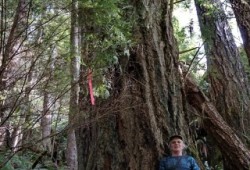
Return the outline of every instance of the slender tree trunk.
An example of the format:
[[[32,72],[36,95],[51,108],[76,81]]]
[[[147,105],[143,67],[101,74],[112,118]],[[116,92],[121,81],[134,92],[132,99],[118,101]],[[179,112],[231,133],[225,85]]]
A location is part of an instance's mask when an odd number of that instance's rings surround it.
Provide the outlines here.
[[[48,151],[50,153],[52,149],[51,146],[51,137],[50,139],[51,131],[51,117],[52,119],[51,110],[51,106],[52,102],[51,101],[51,97],[48,91],[46,89],[44,92],[43,110],[43,114],[41,120],[41,126],[42,136],[43,142],[42,140],[43,148],[43,149]]]
[[[26,38],[24,30],[26,30],[26,27],[28,19],[29,5],[27,0],[19,0],[12,26],[10,30],[9,35],[5,47],[6,48],[2,47],[3,53],[0,70],[0,90],[6,89],[6,86],[12,84],[11,79],[7,79],[10,77],[6,74],[11,70],[12,66],[13,68],[12,61],[18,52],[20,48],[22,45],[22,41],[25,37]],[[9,80],[8,81],[8,82],[5,81]]]
[[[24,101],[23,102],[20,107],[20,113],[18,123],[15,125],[14,126],[15,129],[13,134],[12,135],[12,146],[11,146],[14,152],[18,151],[22,146],[25,142],[30,142],[30,139],[27,132],[29,131],[28,126],[27,126],[29,123],[27,117],[31,116],[30,115],[30,89],[31,89],[30,85],[31,85],[29,81],[28,80],[27,86],[24,91],[25,91],[25,95],[22,101]],[[31,75],[27,75],[28,77]]]
[[[244,47],[247,55],[248,56],[249,66],[250,64],[250,4],[249,0],[248,1],[244,0],[230,0],[230,1],[232,5],[233,10],[237,21],[243,42]]]
[[[19,125],[15,126],[12,134],[12,140],[11,147],[13,152],[17,152],[20,148],[23,135],[21,125],[17,124]],[[19,123],[22,122],[23,122],[21,118],[20,117]]]
[[[33,128],[32,128],[34,124],[31,118],[33,113],[32,112],[31,110],[32,106],[31,102],[32,91],[33,93],[34,80],[35,78],[33,72],[34,74],[34,67],[35,63],[36,63],[34,58],[31,57],[34,57],[28,54],[30,53],[26,54],[27,58],[25,60],[31,62],[27,62],[27,74],[25,78],[25,81],[27,78],[27,84],[24,91],[25,95],[24,101],[25,101],[24,105],[23,116],[24,123],[21,124],[23,131],[23,135],[22,142],[23,144],[27,143],[31,141],[31,139],[35,139],[31,136],[32,134]],[[26,84],[26,81],[25,82]]]
[[[79,86],[79,80],[80,66],[79,45],[78,40],[79,42],[79,35],[78,30],[79,32],[78,25],[78,15],[77,17],[78,5],[77,0],[73,0],[72,2],[71,23],[71,87],[70,98],[69,119],[69,125],[67,141],[67,159],[68,169],[73,170],[77,170],[78,165],[77,160],[77,148],[76,143],[75,130],[73,126],[75,122],[76,116],[78,114]]]
[[[52,151],[52,144],[51,140],[52,126],[52,112],[54,104],[52,95],[50,91],[50,85],[52,84],[53,80],[54,71],[55,67],[55,60],[57,57],[57,51],[56,47],[52,47],[51,51],[50,52],[50,56],[49,56],[47,65],[48,69],[46,70],[45,71],[45,78],[46,80],[43,91],[44,98],[43,105],[43,113],[41,119],[41,124],[43,144],[44,149],[46,149],[50,154]]]
[[[25,32],[28,19],[29,8],[29,4],[27,0],[19,0],[15,15],[10,31],[4,35],[8,35],[6,40],[5,42],[5,37],[1,37],[2,42],[1,47],[2,57],[1,55],[0,77],[0,91],[2,92],[7,91],[11,91],[19,78],[21,77],[17,77],[21,75],[17,74],[21,62],[19,57],[22,56],[20,53],[23,48],[22,44],[26,36]],[[13,112],[8,113],[8,115],[5,113],[10,110],[6,109],[15,107],[11,104],[14,103],[15,98],[14,100],[12,97],[11,102],[7,101],[1,101],[0,106],[1,113],[0,114],[1,120],[1,124],[5,124],[6,121],[10,118],[13,113]],[[3,95],[7,95],[4,92]],[[5,96],[7,99],[10,98]],[[3,36],[3,34],[0,35]],[[0,31],[3,32],[5,31]]]
[[[19,0],[16,10],[14,19],[10,29],[8,30],[3,29],[1,35],[1,53],[0,80],[0,90],[6,99],[2,100],[0,105],[1,115],[0,113],[1,121],[1,125],[10,125],[6,122],[11,118],[17,107],[17,103],[25,102],[28,96],[23,97],[19,94],[15,96],[12,94],[8,96],[4,91],[16,91],[12,89],[16,83],[20,78],[20,77],[24,75],[25,70],[20,69],[24,63],[23,57],[26,55],[21,51],[25,49],[22,44],[26,37],[25,31],[28,19],[29,8],[29,4],[27,0]],[[22,133],[22,126],[24,121],[23,117],[17,117],[16,119],[17,123],[12,123],[13,133],[9,135],[11,135],[12,139],[9,143],[9,147],[12,147],[14,152],[20,147],[23,134]],[[24,114],[26,110],[26,106],[22,105],[20,108],[20,115]],[[5,11],[4,6],[1,15],[1,19],[4,19]],[[1,28],[4,28],[4,20],[1,20]],[[7,4],[3,0],[2,5]],[[6,41],[5,39],[5,35],[8,35]],[[19,100],[19,99],[23,98],[23,101]],[[24,90],[25,92],[24,83],[23,85]]]
[[[185,107],[183,101],[181,81],[178,70],[177,58],[178,50],[176,49],[177,45],[173,35],[171,20],[170,5],[169,1],[162,1],[154,0],[150,1],[144,0],[137,1],[132,5],[136,7],[138,23],[134,31],[135,35],[138,39],[138,44],[131,52],[127,64],[123,63],[125,70],[121,76],[119,69],[113,69],[112,74],[112,96],[107,101],[103,102],[97,99],[97,105],[91,108],[83,105],[80,108],[79,120],[77,134],[79,169],[91,170],[94,169],[119,169],[150,170],[157,169],[158,164],[158,160],[165,151],[165,147],[169,136],[174,133],[179,133],[188,138],[188,132],[187,119],[183,111]]]

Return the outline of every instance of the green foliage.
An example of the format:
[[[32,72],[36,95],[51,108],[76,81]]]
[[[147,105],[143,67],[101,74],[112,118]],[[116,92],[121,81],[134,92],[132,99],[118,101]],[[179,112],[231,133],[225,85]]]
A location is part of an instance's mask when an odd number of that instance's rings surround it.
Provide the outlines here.
[[[244,49],[243,44],[240,48],[239,46],[239,50],[242,62],[244,66],[244,69],[248,76],[249,79],[250,77],[250,71],[249,60]]]
[[[11,22],[10,17],[13,21],[14,19],[13,15],[14,16],[16,11],[15,11],[18,5],[18,1],[14,0],[9,0],[4,2],[5,6],[6,7],[2,8],[6,10],[2,12],[5,12],[6,17],[8,21],[7,20],[7,25],[11,24],[10,20]],[[3,3],[2,5],[3,1],[1,4],[2,7]]]
[[[93,90],[95,91],[95,95],[96,97],[100,97],[104,99],[107,99],[110,95],[109,91],[106,85],[104,84],[102,84],[98,86]]]
[[[82,62],[93,69],[94,79],[94,93],[96,97],[106,98],[110,96],[109,91],[110,88],[107,81],[103,76],[103,73],[106,68],[111,67],[115,64],[118,64],[118,58],[127,50],[130,45],[131,47],[132,40],[131,33],[132,25],[126,12],[128,12],[129,8],[124,8],[124,6],[127,6],[126,1],[114,0],[83,0],[79,2],[80,14],[80,24],[84,31],[82,36],[84,37],[83,41],[88,47],[89,56],[85,56],[87,61]]]
[[[180,3],[180,1],[179,3],[178,0],[175,1],[178,2],[178,3],[175,4],[175,9],[176,7],[179,8],[190,8],[191,2],[191,0],[186,0]],[[175,3],[175,2],[174,1],[174,3]]]
[[[202,1],[202,5],[206,10],[206,11],[205,15],[210,16],[212,16],[217,9],[215,8],[213,4],[209,1]]]
[[[186,23],[186,26],[177,19],[182,19],[183,15],[194,15],[189,13],[191,12],[187,8],[191,8],[190,6],[190,2],[186,1],[188,2],[182,3],[184,4],[180,3],[177,8],[174,9],[179,13],[174,13],[173,19],[174,34],[177,40],[180,53],[179,58],[180,61],[184,63],[186,67],[193,76],[193,78],[197,80],[197,82],[203,81],[203,75],[206,71],[206,61],[201,37],[199,32],[195,32],[196,30],[199,31],[199,29],[194,28],[194,18],[190,18],[190,21]],[[177,9],[180,8],[182,9]]]
[[[83,17],[81,22],[86,29],[85,38],[86,43],[90,47],[89,51],[93,53],[95,57],[91,59],[91,63],[87,63],[93,67],[98,68],[106,67],[110,65],[114,64],[117,49],[123,49],[127,47],[131,42],[130,38],[131,34],[131,24],[125,21],[123,17],[124,16],[123,11],[119,6],[124,2],[116,0],[97,0],[93,1],[85,0],[81,2],[80,7],[81,11],[83,11],[82,15]]]
[[[179,48],[179,51],[183,51],[196,47],[198,47],[194,49],[179,55],[179,60],[185,63],[187,67],[192,67],[188,70],[194,75],[194,77],[197,81],[201,81],[202,79],[203,73],[205,72],[206,68],[206,63],[204,62],[205,58],[204,57],[204,53],[202,47],[200,50],[199,48],[196,44],[196,41],[194,41],[194,38],[187,35],[187,33],[186,28],[181,28],[179,25],[179,21],[175,18],[173,18],[173,23],[175,32],[175,36],[177,39],[178,44]]]
[[[0,96],[1,106],[8,107],[2,115],[1,119],[10,116],[5,123],[9,125],[12,134],[12,129],[17,128],[20,124],[23,132],[30,131],[29,141],[22,141],[22,143],[34,144],[34,148],[39,147],[40,142],[36,143],[41,137],[40,121],[43,110],[43,93],[46,89],[50,94],[52,101],[50,108],[53,115],[66,115],[68,112],[68,96],[66,95],[69,91],[70,78],[69,69],[69,55],[70,43],[69,39],[70,23],[70,12],[69,8],[72,0],[33,0],[28,3],[32,5],[29,11],[29,18],[27,18],[28,24],[23,26],[25,30],[23,34],[18,36],[25,36],[21,45],[15,47],[14,63],[11,67],[18,67],[16,72],[11,73],[12,69],[6,69],[8,74],[13,74],[10,79],[16,79],[12,87],[7,87],[8,89],[2,89]],[[2,169],[10,170],[11,169],[30,169],[33,162],[37,155],[33,153],[27,153],[27,149],[22,151],[12,157]],[[4,43],[7,41],[15,15],[17,5],[19,1],[6,0],[1,9],[5,9],[2,14],[6,20],[2,21],[5,25],[1,28],[6,29],[1,35]],[[64,129],[67,121],[66,116],[60,116],[61,119],[53,119],[52,128],[56,128],[59,131]],[[0,153],[0,164],[7,160],[7,153]],[[58,98],[63,102],[61,110],[57,112],[57,108],[59,104]],[[52,63],[51,61],[54,56],[54,68],[50,69]],[[48,86],[45,87],[46,80],[49,80]],[[7,44],[2,44],[5,49]],[[19,123],[25,119],[25,123]],[[50,160],[51,168],[53,163]],[[28,101],[24,100],[27,96]],[[49,160],[51,158],[44,157]],[[54,122],[59,121],[59,123]]]
[[[172,21],[174,29],[174,34],[177,40],[178,44],[180,50],[187,49],[188,45],[189,47],[190,42],[187,33],[186,35],[186,31],[185,28],[181,28],[178,20],[176,17],[173,17],[173,21]]]
[[[22,170],[31,169],[29,168],[33,165],[32,164],[29,159],[30,158],[26,159],[28,158],[24,156],[20,156],[16,154],[5,164],[5,166],[0,170],[13,170],[15,169]],[[0,162],[2,163],[6,161],[6,153],[0,153]]]

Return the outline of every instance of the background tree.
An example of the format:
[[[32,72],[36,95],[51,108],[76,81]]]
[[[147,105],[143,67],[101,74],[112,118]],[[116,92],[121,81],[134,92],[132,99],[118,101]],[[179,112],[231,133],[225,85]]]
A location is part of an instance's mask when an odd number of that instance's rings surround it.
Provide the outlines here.
[[[207,80],[210,86],[209,91],[209,97],[213,103],[215,103],[218,111],[223,117],[229,125],[231,125],[237,134],[245,143],[249,143],[249,115],[250,111],[248,106],[250,102],[249,97],[249,90],[248,81],[239,53],[238,49],[235,43],[225,14],[222,8],[222,3],[215,1],[199,1],[195,1],[202,35],[204,39],[207,59],[207,65],[208,69],[207,76]],[[232,169],[231,165],[233,165],[224,150],[221,151],[225,157],[224,168],[228,169]]]
[[[71,39],[70,38],[71,49],[70,53],[71,57],[71,85],[69,115],[69,128],[67,134],[67,160],[68,168],[72,170],[77,170],[77,149],[76,144],[75,129],[72,128],[76,118],[76,115],[80,113],[78,111],[79,105],[78,103],[79,99],[79,84],[80,64],[79,39],[80,39],[79,35],[78,10],[78,2],[75,0],[72,1],[71,14],[71,31],[70,35]]]
[[[248,57],[248,60],[250,64],[250,19],[249,15],[250,7],[250,3],[249,1],[235,0],[230,0],[232,7],[233,10],[237,21],[243,42],[244,48]]]
[[[1,58],[4,62],[1,63],[2,86],[1,93],[2,113],[1,125],[7,126],[6,136],[10,137],[7,143],[12,143],[11,147],[16,151],[15,155],[9,152],[8,148],[4,148],[3,156],[0,167],[1,167],[13,156],[17,155],[19,151],[32,151],[31,155],[36,156],[43,152],[39,149],[44,138],[40,136],[42,134],[39,127],[40,120],[44,118],[41,112],[43,107],[41,97],[45,91],[54,98],[48,106],[51,114],[50,118],[51,122],[45,124],[56,132],[58,129],[57,125],[63,126],[61,123],[55,123],[61,115],[57,114],[56,110],[64,99],[57,102],[58,98],[64,96],[67,92],[67,82],[65,77],[68,75],[66,67],[67,66],[65,54],[67,54],[67,46],[65,46],[65,39],[68,35],[66,25],[62,27],[62,21],[67,21],[67,15],[59,16],[63,8],[62,4],[54,8],[56,4],[45,2],[41,3],[38,1],[29,2],[20,0],[22,1],[4,1],[1,4],[2,9],[1,14],[3,30],[1,30],[1,47],[2,53]],[[49,56],[54,56],[53,63],[54,61],[53,70],[50,69],[51,61]],[[45,139],[50,139],[47,134]],[[47,155],[53,155],[50,151]],[[13,29],[6,29],[11,26]],[[11,16],[16,16],[14,20]],[[63,119],[62,123],[67,120]],[[38,164],[35,162],[34,167]],[[50,129],[48,134],[51,134]],[[63,70],[64,74],[61,74]],[[55,147],[49,147],[54,149]]]
[[[3,92],[7,90],[8,90],[12,91],[14,86],[21,77],[20,71],[19,73],[17,69],[23,66],[18,64],[18,62],[20,62],[24,52],[22,47],[23,41],[28,37],[25,33],[27,22],[29,9],[29,5],[27,1],[25,0],[19,0],[16,9],[15,16],[13,20],[13,23],[9,32],[5,34],[2,34],[2,42],[7,42],[6,43],[1,45],[1,60],[0,77],[1,91]],[[1,123],[2,125],[6,123],[6,120],[14,113],[12,112],[8,113],[10,114],[3,113],[9,108],[14,108],[15,106],[15,102],[13,102],[18,100],[17,99],[12,97],[12,103],[9,99],[4,102],[2,100],[1,111],[2,109]],[[16,72],[18,73],[19,77],[18,76],[14,76]],[[5,29],[7,28],[7,24],[5,23],[6,28]],[[5,94],[2,95],[6,95],[6,92]]]

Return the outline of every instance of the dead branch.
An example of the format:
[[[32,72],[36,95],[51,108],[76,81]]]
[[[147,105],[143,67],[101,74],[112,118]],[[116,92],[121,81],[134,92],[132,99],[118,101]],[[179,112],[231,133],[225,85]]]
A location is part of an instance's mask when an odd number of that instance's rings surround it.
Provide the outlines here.
[[[219,113],[214,105],[209,100],[192,79],[188,75],[185,80],[185,88],[186,96],[188,103],[194,107],[201,115],[204,115],[204,126],[208,133],[214,138],[217,145],[220,149],[222,153],[225,157],[227,159],[232,163],[232,167],[236,169],[242,169],[246,170],[250,169],[250,152],[244,144],[227,123],[223,119]]]
[[[179,52],[179,54],[183,54],[194,50],[196,49],[200,49],[200,47],[193,47],[193,48],[185,50]]]

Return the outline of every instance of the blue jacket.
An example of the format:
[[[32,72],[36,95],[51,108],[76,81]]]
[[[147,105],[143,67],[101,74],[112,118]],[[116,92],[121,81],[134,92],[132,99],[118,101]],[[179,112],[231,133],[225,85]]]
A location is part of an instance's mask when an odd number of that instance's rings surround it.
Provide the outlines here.
[[[200,169],[195,160],[193,157],[186,155],[184,156],[171,156],[165,157],[160,161],[159,170],[200,170]]]

